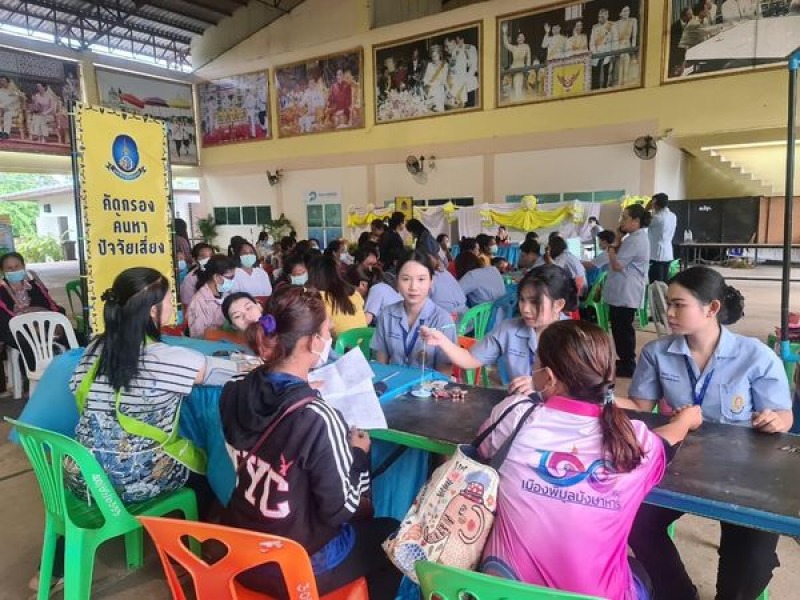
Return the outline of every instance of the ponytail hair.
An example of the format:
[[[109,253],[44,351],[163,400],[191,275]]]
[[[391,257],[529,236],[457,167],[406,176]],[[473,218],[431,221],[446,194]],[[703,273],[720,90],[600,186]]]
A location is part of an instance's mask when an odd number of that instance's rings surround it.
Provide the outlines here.
[[[541,366],[549,368],[559,382],[565,385],[571,398],[585,402],[602,405],[601,423],[603,434],[603,448],[617,472],[628,472],[636,468],[642,461],[643,453],[630,420],[624,412],[612,402],[614,379],[614,357],[608,335],[595,324],[582,321],[559,321],[547,327],[540,336],[537,354]]]
[[[649,227],[652,222],[652,213],[640,204],[633,204],[623,209],[627,212],[631,219],[635,219],[639,221],[641,228]]]
[[[88,352],[93,353],[99,349],[98,368],[97,374],[105,376],[114,390],[126,389],[138,374],[141,363],[141,354],[145,344],[149,341],[160,341],[161,304],[169,291],[169,281],[157,270],[145,267],[136,267],[125,270],[116,277],[112,286],[102,294],[105,331],[95,339]],[[156,313],[155,322],[151,315],[151,310],[156,305]]]
[[[720,303],[720,309],[717,315],[718,322],[723,325],[728,325],[738,322],[744,315],[744,299],[739,290],[727,284],[722,276],[717,271],[705,266],[696,266],[680,272],[669,281],[670,285],[674,283],[686,289],[703,305],[707,305],[716,300]]]
[[[298,342],[301,338],[319,333],[327,315],[325,305],[319,292],[312,288],[306,288],[299,286],[284,286],[277,289],[270,299],[264,314],[259,321],[248,326],[246,333],[248,345],[262,360],[267,370],[282,360],[292,355]]]
[[[631,421],[625,412],[614,403],[612,398],[610,402],[606,402],[602,407],[601,423],[603,434],[603,441],[604,451],[610,456],[615,469],[620,472],[629,472],[635,469],[641,462],[644,454],[637,440]]]

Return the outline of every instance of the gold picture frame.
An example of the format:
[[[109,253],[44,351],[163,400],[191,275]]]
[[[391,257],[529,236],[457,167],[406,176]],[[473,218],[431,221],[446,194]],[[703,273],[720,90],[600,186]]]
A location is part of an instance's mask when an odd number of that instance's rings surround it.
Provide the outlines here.
[[[483,110],[482,76],[483,72],[483,25],[481,21],[475,21],[373,46],[374,116],[376,125],[454,114]]]
[[[277,136],[283,138],[346,130],[360,129],[364,127],[363,47],[314,57],[273,68],[277,110],[275,129]]]
[[[602,4],[594,2],[577,2],[555,4],[498,16],[496,20],[497,37],[496,106],[503,107],[550,101],[641,88],[644,84],[645,47],[647,18],[645,1],[605,0]]]

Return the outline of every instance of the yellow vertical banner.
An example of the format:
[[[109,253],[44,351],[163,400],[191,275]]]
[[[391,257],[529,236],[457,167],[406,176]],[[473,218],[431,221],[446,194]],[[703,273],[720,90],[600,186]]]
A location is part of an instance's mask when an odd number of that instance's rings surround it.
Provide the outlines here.
[[[164,123],[148,117],[121,113],[105,108],[75,105],[76,150],[75,161],[77,175],[91,327],[95,334],[104,330],[102,295],[121,271],[132,267],[152,267],[169,278],[171,289],[175,289],[173,265],[168,147]]]

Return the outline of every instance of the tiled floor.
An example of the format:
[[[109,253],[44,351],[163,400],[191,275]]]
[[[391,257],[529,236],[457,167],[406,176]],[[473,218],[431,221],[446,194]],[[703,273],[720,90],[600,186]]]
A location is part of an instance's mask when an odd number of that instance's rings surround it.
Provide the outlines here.
[[[37,567],[42,533],[42,507],[37,485],[22,450],[7,441],[8,426],[3,423],[0,427],[0,530],[2,537],[0,550],[0,600],[23,600],[31,597],[26,584]],[[101,549],[97,562],[93,597],[132,600],[148,599],[167,600],[169,596],[161,574],[160,566],[152,550],[148,547],[145,567],[136,573],[125,573],[122,545],[112,542]],[[701,518],[685,517],[678,522],[677,542],[691,575],[699,587],[702,600],[713,599],[716,567],[716,547],[719,529],[716,523]],[[778,324],[780,289],[778,282],[733,282],[746,297],[746,318],[732,328],[738,332],[763,338]],[[800,546],[792,539],[782,538],[779,547],[779,555],[782,565],[776,572],[770,587],[770,599],[775,600],[794,600],[800,596]],[[77,275],[76,263],[43,266],[39,271],[57,301],[66,304],[62,285]],[[23,404],[7,397],[0,397],[0,416],[17,416]],[[743,272],[760,276],[779,275],[778,267],[760,267],[754,272]],[[800,308],[800,285],[792,285],[793,306]],[[655,337],[653,333],[640,332],[638,336],[640,345]],[[627,388],[627,381],[621,380],[618,387],[623,395]],[[727,274],[742,275],[742,271],[723,270]]]

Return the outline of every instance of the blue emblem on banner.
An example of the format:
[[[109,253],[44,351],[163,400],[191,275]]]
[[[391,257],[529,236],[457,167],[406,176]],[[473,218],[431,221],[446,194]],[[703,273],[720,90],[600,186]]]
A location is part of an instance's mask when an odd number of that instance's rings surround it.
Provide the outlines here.
[[[130,181],[137,179],[140,175],[146,171],[145,167],[139,166],[140,158],[137,145],[133,138],[128,135],[123,134],[117,136],[114,141],[111,148],[113,163],[109,162],[106,166],[110,171],[123,180]]]

